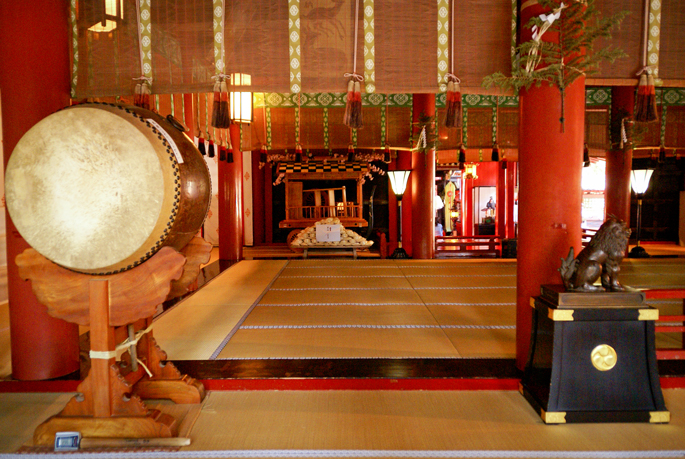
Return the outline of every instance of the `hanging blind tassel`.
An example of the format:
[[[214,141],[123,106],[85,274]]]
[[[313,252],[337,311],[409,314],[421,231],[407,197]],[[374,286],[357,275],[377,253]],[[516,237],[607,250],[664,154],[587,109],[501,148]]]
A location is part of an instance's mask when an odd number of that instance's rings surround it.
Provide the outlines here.
[[[134,98],[134,105],[148,110],[150,109],[150,88],[146,80],[144,82],[136,84]]]
[[[228,128],[230,123],[229,113],[227,84],[218,78],[214,86],[213,92],[214,98],[212,108],[212,117],[211,126],[222,129]]]
[[[358,129],[363,126],[362,115],[361,86],[359,82],[352,79],[348,83],[347,100],[344,118],[344,124],[352,129]]]
[[[491,159],[493,162],[497,162],[500,161],[499,149],[497,144],[495,143],[492,150]]]
[[[637,94],[635,118],[637,122],[651,122],[657,120],[657,112],[654,77],[646,71],[641,74]]]
[[[462,101],[462,96],[460,90],[460,85],[458,81],[450,80],[447,85],[446,98],[446,108],[445,127],[452,128],[460,127],[461,123]]]

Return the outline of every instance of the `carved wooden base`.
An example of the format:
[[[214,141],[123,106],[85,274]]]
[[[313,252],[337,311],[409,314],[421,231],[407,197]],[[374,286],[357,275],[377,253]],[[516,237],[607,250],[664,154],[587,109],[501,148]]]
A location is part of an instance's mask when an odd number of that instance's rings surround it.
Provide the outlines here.
[[[147,408],[141,399],[168,399],[180,404],[198,404],[205,398],[205,391],[202,383],[179,372],[173,364],[165,362],[168,356],[157,344],[150,331],[135,339],[135,331],[149,329],[155,309],[168,296],[173,280],[175,294],[182,294],[197,275],[200,264],[208,260],[211,246],[197,237],[181,254],[169,247],[164,247],[148,261],[128,271],[108,276],[96,277],[72,272],[53,264],[32,249],[28,249],[17,260],[23,278],[30,280],[38,298],[47,305],[49,314],[68,321],[90,326],[90,372],[78,388],[78,394],[69,401],[63,410],[40,425],[34,432],[34,445],[53,445],[56,431],[78,431],[83,437],[120,438],[164,438],[178,436],[178,420],[172,416]],[[121,356],[125,366],[133,370],[124,377],[115,361],[116,343],[122,334],[132,340],[128,352]]]
[[[56,432],[74,431],[80,432],[83,437],[118,438],[142,438],[173,437],[178,436],[178,421],[173,417],[156,410],[149,410],[146,415],[139,416],[96,417],[74,416],[65,416],[57,415],[50,418],[35,429],[33,443],[37,446],[48,446],[54,444]]]
[[[173,380],[159,380],[144,378],[134,385],[133,394],[138,396],[143,399],[167,399],[171,400],[177,404],[198,404],[205,398],[205,390],[202,383],[184,374],[181,379]]]

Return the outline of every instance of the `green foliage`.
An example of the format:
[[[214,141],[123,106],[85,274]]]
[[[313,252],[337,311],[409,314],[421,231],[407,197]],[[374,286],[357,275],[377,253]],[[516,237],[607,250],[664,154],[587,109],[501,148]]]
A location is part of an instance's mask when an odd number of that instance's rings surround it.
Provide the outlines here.
[[[617,58],[627,56],[623,51],[609,46],[594,50],[593,45],[597,38],[611,38],[611,32],[614,27],[618,26],[629,12],[621,12],[608,18],[601,18],[595,6],[595,0],[565,0],[564,7],[560,11],[560,17],[554,21],[544,33],[540,41],[531,40],[521,44],[516,49],[516,64],[511,76],[498,72],[484,78],[483,86],[487,88],[494,86],[507,90],[512,89],[517,93],[523,88],[529,89],[534,83],[538,87],[544,82],[558,86],[561,91],[582,75],[589,76],[597,72],[600,62],[607,60],[612,62]],[[550,14],[560,8],[561,0],[539,0],[539,2]],[[527,28],[537,27],[538,31],[543,27],[544,21],[537,16],[529,21]],[[545,41],[544,34],[559,34],[559,43]]]

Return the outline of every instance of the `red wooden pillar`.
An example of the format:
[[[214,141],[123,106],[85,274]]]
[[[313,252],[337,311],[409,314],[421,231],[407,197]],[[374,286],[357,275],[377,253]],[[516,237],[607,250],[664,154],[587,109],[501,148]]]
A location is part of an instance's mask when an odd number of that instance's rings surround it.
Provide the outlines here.
[[[260,168],[260,159],[261,153],[257,151],[252,153],[252,166],[253,188],[253,219],[254,245],[263,245],[265,242],[265,214],[270,210],[265,207],[265,186],[264,173]],[[272,186],[269,182],[268,187]],[[266,168],[265,164],[262,169]]]
[[[435,193],[435,150],[431,149],[425,153],[415,151],[412,155],[412,173],[410,177],[411,187],[412,217],[412,257],[416,259],[432,259],[434,252],[434,238],[435,230],[433,201]],[[413,94],[413,119],[416,124],[422,115],[433,117],[435,113],[435,94]],[[415,126],[414,137],[417,138],[421,131]]]
[[[519,104],[520,116],[519,159],[520,174],[519,209],[519,230],[517,246],[517,365],[521,370],[525,367],[530,345],[532,313],[530,298],[539,295],[541,284],[561,284],[558,271],[560,259],[568,254],[569,247],[573,246],[577,255],[581,248],[581,177],[584,130],[585,86],[583,76],[567,87],[565,93],[565,120],[563,133],[560,120],[562,104],[559,88],[544,83],[540,86],[521,91]],[[521,9],[521,23],[527,23],[530,17],[549,12],[536,3],[529,3]],[[542,39],[553,40],[559,39],[548,31]],[[524,29],[527,36],[523,40],[530,39],[530,30]]]
[[[69,104],[70,97],[69,28],[68,3],[42,0],[35,2],[0,2],[0,53],[4,62],[0,67],[0,94],[2,118],[4,162],[5,167],[12,151],[22,136],[38,121]],[[19,234],[6,212],[7,254],[12,372],[13,378],[23,380],[39,380],[55,378],[77,371],[79,366],[78,326],[49,316],[45,307],[37,301],[31,290],[31,285],[18,276],[15,258],[29,246]]]
[[[506,177],[506,234],[506,238],[516,238],[516,232],[515,215],[514,213],[515,209],[516,175],[516,171],[518,166],[518,162],[511,162],[507,164]]]
[[[496,190],[497,197],[496,202],[496,235],[503,237],[506,233],[506,223],[507,219],[511,218],[511,214],[506,213],[506,171],[508,170],[502,168],[502,162],[498,166],[498,170]]]
[[[630,177],[632,166],[633,148],[622,149],[617,147],[606,152],[606,163],[605,216],[613,215],[626,222],[630,222],[630,208],[631,192]],[[635,102],[635,86],[620,86],[612,88],[612,106],[611,115],[612,123],[616,122],[620,125],[622,112],[625,116],[632,116]],[[620,140],[612,139],[612,143]]]
[[[474,214],[473,185],[474,179],[463,179],[463,188],[464,192],[462,197],[463,207],[463,214],[462,218],[463,224],[463,236],[471,236],[475,235],[474,226]]]
[[[219,259],[236,261],[243,259],[243,226],[242,163],[243,165],[240,138],[240,126],[236,124],[231,124],[229,130],[232,145],[233,163],[220,161],[218,170],[219,178]]]

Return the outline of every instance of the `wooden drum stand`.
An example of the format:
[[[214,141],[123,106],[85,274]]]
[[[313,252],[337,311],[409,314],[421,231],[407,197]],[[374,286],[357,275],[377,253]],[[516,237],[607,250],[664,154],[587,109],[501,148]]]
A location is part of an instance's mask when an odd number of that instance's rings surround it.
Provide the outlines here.
[[[172,416],[146,407],[142,399],[169,399],[179,404],[198,404],[204,399],[205,391],[202,383],[179,372],[171,362],[165,362],[167,355],[156,343],[150,328],[157,306],[170,296],[175,297],[188,291],[188,287],[197,277],[200,265],[209,261],[211,245],[196,236],[180,253],[170,247],[164,247],[148,260],[135,268],[114,275],[96,276],[74,272],[56,265],[32,249],[28,249],[16,258],[20,277],[32,281],[32,288],[39,301],[46,306],[50,315],[77,324],[90,327],[91,366],[88,376],[78,385],[78,394],[72,398],[61,412],[39,425],[34,432],[34,445],[54,445],[56,431],[79,431],[83,437],[126,438],[153,438],[178,436],[179,421]],[[122,355],[122,360],[131,371],[123,376],[116,361],[116,343],[127,337],[129,341],[122,344],[130,352]]]

